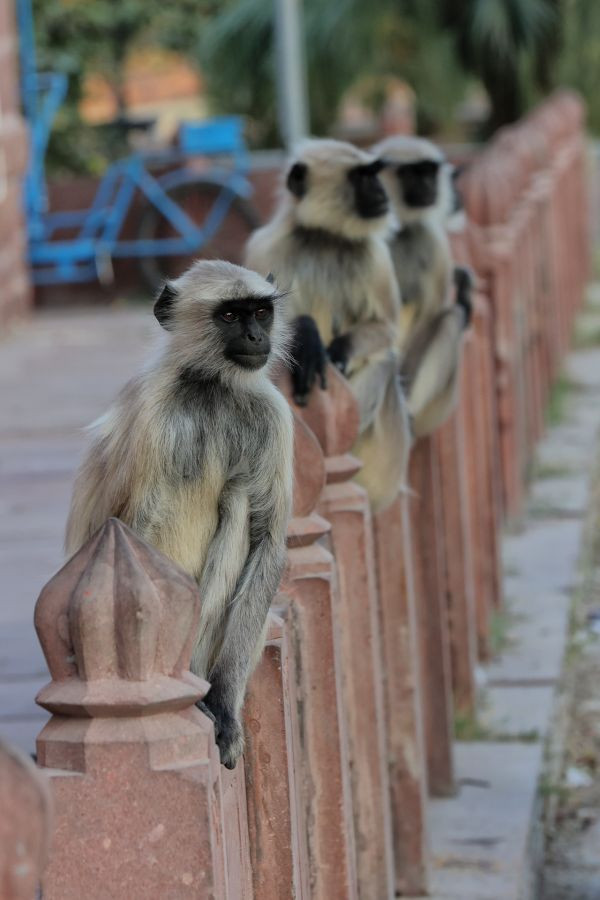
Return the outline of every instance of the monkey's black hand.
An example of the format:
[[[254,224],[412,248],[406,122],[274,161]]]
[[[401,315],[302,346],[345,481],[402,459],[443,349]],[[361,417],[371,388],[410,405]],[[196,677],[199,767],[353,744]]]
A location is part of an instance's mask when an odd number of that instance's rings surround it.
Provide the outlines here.
[[[221,763],[228,769],[234,769],[239,758],[242,754],[244,749],[244,738],[243,729],[240,723],[232,713],[215,697],[211,706],[209,701],[210,692],[205,701],[197,701],[196,706],[214,722],[215,741],[219,749]]]
[[[456,290],[456,303],[462,307],[464,315],[464,328],[467,328],[471,322],[473,305],[472,300],[472,293],[474,285],[474,277],[472,272],[468,267],[456,266],[454,269],[453,278]]]
[[[343,373],[345,373],[351,352],[351,337],[348,333],[336,337],[332,340],[327,350],[329,358],[333,365]]]
[[[292,379],[294,401],[300,406],[305,406],[314,383],[318,376],[321,389],[326,389],[326,376],[327,356],[316,324],[313,318],[307,315],[302,315],[293,320],[294,336],[291,349],[291,364],[290,368]]]

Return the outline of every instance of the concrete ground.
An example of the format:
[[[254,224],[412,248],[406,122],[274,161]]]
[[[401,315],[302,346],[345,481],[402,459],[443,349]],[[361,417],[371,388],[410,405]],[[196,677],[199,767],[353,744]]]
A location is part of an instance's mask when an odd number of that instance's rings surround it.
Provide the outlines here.
[[[571,385],[563,397],[562,421],[550,429],[539,450],[527,515],[521,531],[504,539],[507,636],[501,653],[481,676],[485,683],[479,729],[485,740],[459,743],[456,749],[458,791],[456,797],[431,802],[432,896],[435,900],[513,900],[539,897],[531,881],[532,827],[544,737],[548,728],[563,657],[572,589],[578,580],[578,558],[600,416],[600,348],[594,347],[573,352],[565,367]],[[148,311],[140,307],[40,315],[2,344],[0,355],[0,669],[0,735],[30,752],[47,715],[32,701],[37,690],[47,679],[46,665],[30,622],[39,590],[63,561],[62,540],[73,475],[86,440],[82,428],[102,412],[119,388],[138,367],[156,327]],[[592,296],[589,327],[600,333],[600,303]]]
[[[32,625],[33,610],[41,588],[63,562],[62,542],[73,476],[85,443],[83,428],[101,413],[123,383],[138,368],[153,327],[153,318],[141,309],[41,314],[1,343],[0,350],[0,735],[30,753],[34,750],[36,736],[48,715],[33,702],[36,692],[48,679],[47,668]]]

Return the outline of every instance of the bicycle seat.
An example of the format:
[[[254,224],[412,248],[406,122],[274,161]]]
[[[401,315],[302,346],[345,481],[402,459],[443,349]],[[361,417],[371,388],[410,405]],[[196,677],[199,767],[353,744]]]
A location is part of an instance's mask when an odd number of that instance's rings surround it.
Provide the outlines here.
[[[178,129],[177,144],[183,153],[191,155],[197,154],[206,155],[228,154],[235,153],[245,150],[243,135],[243,124],[241,118],[236,116],[228,116],[198,121],[183,122]]]

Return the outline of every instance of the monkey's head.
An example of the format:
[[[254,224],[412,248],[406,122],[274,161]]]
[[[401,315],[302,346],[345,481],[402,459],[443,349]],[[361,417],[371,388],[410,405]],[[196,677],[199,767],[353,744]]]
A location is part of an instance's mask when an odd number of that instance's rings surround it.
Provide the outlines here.
[[[284,295],[278,291],[271,276],[266,279],[252,271],[225,261],[198,260],[179,278],[165,284],[154,306],[154,315],[170,336],[168,351],[180,369],[192,370],[207,378],[239,378],[258,372],[278,357],[283,357],[286,351],[287,331],[282,303]]]
[[[444,220],[450,215],[453,204],[454,187],[452,178],[453,168],[447,161],[441,149],[431,142],[427,140],[410,136],[396,136],[384,140],[373,149],[385,160],[385,169],[382,178],[400,224],[418,221],[426,216],[437,215]]]
[[[387,196],[379,177],[383,164],[375,155],[363,151],[348,143],[326,139],[311,139],[302,143],[288,165],[285,180],[284,203],[286,209],[291,211],[294,224],[309,229],[318,229],[352,240],[359,240],[386,229],[388,222],[389,204]]]

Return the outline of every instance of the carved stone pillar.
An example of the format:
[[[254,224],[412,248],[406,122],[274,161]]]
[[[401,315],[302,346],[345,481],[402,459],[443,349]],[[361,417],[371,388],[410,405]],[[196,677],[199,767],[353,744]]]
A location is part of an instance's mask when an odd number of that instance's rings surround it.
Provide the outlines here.
[[[288,599],[286,616],[292,659],[291,693],[297,719],[292,724],[297,751],[294,755],[296,800],[298,815],[299,858],[309,861],[303,888],[312,900],[347,900],[358,896],[349,763],[349,744],[343,710],[344,697],[339,663],[341,648],[340,626],[335,612],[337,589],[334,559],[321,540],[330,532],[330,524],[314,511],[325,482],[325,463],[318,442],[308,427],[295,416],[295,485],[294,514],[288,532],[288,569],[281,589]]]
[[[48,770],[57,811],[51,859],[43,879],[44,900],[76,900],[97,895],[99,877],[106,897],[234,898],[227,890],[218,755],[211,722],[193,705],[208,691],[208,685],[187,670],[201,606],[196,584],[182,570],[115,519],[110,519],[43,589],[35,610],[35,624],[53,680],[35,698],[52,716],[37,739],[38,763]]]
[[[371,515],[367,493],[351,480],[362,464],[349,453],[356,440],[359,424],[357,404],[350,386],[333,367],[328,367],[328,390],[313,390],[308,406],[297,411],[316,436],[325,455],[326,483],[317,509],[331,524],[330,542],[336,562],[339,589],[334,593],[336,618],[340,634],[338,664],[343,694],[343,710],[347,731],[359,896],[364,899],[393,895],[393,855],[389,777],[387,767],[383,684],[384,678]]]
[[[33,900],[44,868],[47,862],[52,822],[52,800],[47,780],[29,758],[0,739],[0,896],[5,900]]]

